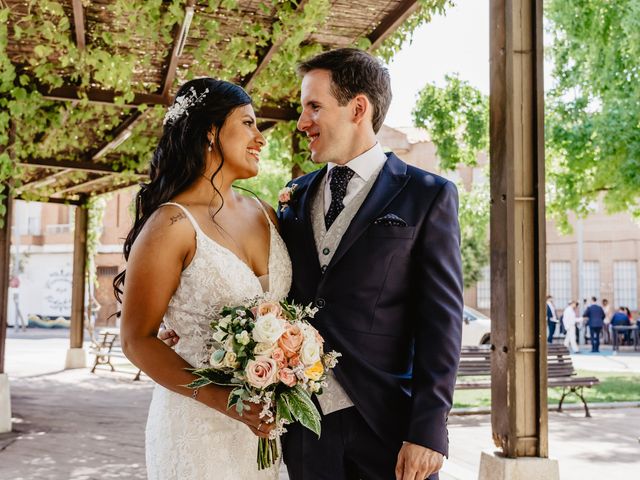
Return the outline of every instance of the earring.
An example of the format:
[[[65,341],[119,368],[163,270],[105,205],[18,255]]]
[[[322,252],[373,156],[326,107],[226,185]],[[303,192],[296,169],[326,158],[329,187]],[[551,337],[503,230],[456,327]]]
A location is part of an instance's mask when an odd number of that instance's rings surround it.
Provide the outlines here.
[[[213,141],[212,139],[209,143],[208,147],[208,151],[211,152],[212,150],[213,145]]]

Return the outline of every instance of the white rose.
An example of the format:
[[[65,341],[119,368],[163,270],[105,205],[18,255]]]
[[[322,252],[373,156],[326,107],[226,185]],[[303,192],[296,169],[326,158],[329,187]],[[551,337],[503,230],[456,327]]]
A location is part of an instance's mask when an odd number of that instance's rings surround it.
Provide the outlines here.
[[[246,345],[250,342],[250,338],[248,333],[245,329],[239,334],[235,334],[235,338],[238,343],[242,345]]]
[[[284,321],[278,318],[273,314],[268,314],[263,316],[259,316],[256,321],[253,331],[253,337],[256,342],[268,343],[271,344],[276,342],[284,332]]]
[[[304,341],[300,351],[300,359],[305,366],[312,366],[320,360],[320,346],[315,337],[310,337]]]
[[[222,362],[224,367],[231,368],[236,368],[237,366],[237,357],[235,353],[233,352],[227,352],[224,356],[223,362]]]
[[[254,349],[254,353],[255,355],[259,355],[270,356],[274,349],[277,344],[273,343],[272,343],[261,342],[257,343]],[[254,333],[254,337],[255,339],[255,335]]]

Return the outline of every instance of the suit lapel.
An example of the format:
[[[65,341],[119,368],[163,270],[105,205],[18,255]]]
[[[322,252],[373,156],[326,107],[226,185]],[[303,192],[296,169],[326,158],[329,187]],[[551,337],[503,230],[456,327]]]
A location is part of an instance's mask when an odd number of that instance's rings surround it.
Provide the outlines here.
[[[344,255],[365,231],[373,221],[402,190],[410,177],[406,173],[407,165],[391,152],[387,160],[367,197],[353,219],[341,240],[334,256],[328,266],[328,272]],[[324,274],[323,279],[328,276]]]

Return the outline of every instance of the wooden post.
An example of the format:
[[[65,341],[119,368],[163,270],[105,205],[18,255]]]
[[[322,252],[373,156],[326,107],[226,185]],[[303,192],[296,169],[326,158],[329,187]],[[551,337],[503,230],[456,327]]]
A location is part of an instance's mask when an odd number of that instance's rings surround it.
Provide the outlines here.
[[[5,214],[3,220],[3,225],[0,231],[0,374],[5,373],[4,367],[5,353],[5,345],[8,321],[8,305],[9,297],[8,293],[10,270],[10,251],[11,239],[12,211],[13,207],[12,194],[9,185],[6,185],[4,190],[0,193],[5,196],[2,200],[2,204],[5,208]]]
[[[66,368],[82,368],[86,366],[86,352],[82,349],[83,343],[84,319],[85,290],[87,249],[88,210],[85,202],[81,202],[79,206],[76,207],[74,241],[73,263],[72,294],[70,340],[70,348],[67,354]]]
[[[292,134],[292,157],[301,152],[300,145],[300,141],[299,132],[295,129]],[[291,178],[295,179],[305,174],[301,167],[298,163],[294,163],[291,170]]]
[[[6,195],[2,200],[2,204],[5,208],[2,228],[0,228],[0,434],[12,431],[11,410],[11,403],[10,388],[8,376],[5,372],[5,348],[8,320],[8,296],[9,280],[12,215],[13,202],[11,185],[7,183],[1,194]]]
[[[85,204],[76,207],[74,241],[73,266],[72,295],[71,318],[71,348],[81,348],[83,343],[85,293],[87,246],[88,210]]]
[[[543,130],[543,75],[542,0],[491,0],[490,86],[491,254],[492,428],[494,441],[506,457],[548,457],[546,338],[545,296],[546,292],[545,257],[545,208]]]

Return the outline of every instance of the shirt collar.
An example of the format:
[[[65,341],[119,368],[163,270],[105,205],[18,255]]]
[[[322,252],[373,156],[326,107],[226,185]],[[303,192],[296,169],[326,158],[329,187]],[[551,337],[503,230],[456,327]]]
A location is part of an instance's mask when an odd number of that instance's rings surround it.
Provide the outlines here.
[[[375,173],[386,160],[387,158],[380,144],[377,141],[374,146],[360,155],[352,159],[345,165],[352,169],[359,177],[366,181]],[[329,173],[337,164],[329,162],[327,167]]]

